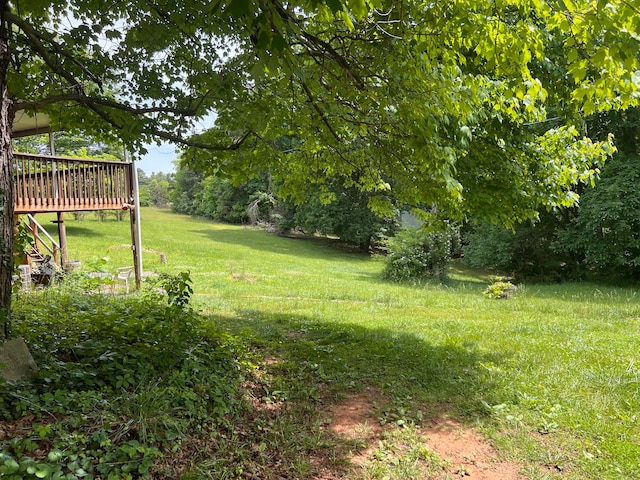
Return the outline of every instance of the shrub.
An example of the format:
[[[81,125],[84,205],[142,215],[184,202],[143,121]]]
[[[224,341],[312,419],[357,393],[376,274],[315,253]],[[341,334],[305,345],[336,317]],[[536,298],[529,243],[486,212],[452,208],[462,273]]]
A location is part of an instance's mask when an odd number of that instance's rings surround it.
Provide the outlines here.
[[[511,298],[516,291],[517,291],[518,287],[510,282],[500,278],[497,278],[492,284],[487,287],[483,293],[489,298],[494,299],[507,299]]]
[[[513,231],[503,226],[472,222],[465,236],[464,259],[465,263],[475,268],[488,269],[513,275],[518,279],[523,279],[548,282],[569,278],[578,273],[574,271],[575,257],[560,247],[556,239],[557,232],[567,222],[573,212],[566,210],[562,212],[542,212],[537,223],[526,223],[514,225]]]
[[[425,228],[416,229],[410,227],[401,229],[397,234],[386,241],[386,248],[388,252],[383,277],[394,281],[417,280],[432,278],[445,278],[447,267],[451,260],[451,251],[457,237],[457,229],[447,225],[443,230],[429,230]]]

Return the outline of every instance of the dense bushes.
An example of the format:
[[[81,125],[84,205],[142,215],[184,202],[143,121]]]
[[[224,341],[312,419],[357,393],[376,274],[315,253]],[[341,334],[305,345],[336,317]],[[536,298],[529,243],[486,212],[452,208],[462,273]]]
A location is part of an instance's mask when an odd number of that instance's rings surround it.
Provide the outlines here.
[[[563,279],[595,278],[640,278],[640,188],[640,156],[622,152],[613,158],[603,167],[600,178],[594,188],[586,187],[580,197],[580,208],[557,212],[549,212],[542,214],[538,223],[518,225],[511,231],[499,226],[473,223],[467,230],[465,237],[465,261],[474,267],[489,268],[532,279],[555,281]]]
[[[230,223],[249,223],[249,205],[258,199],[258,215],[259,219],[269,218],[271,206],[273,206],[268,193],[269,188],[267,175],[252,179],[243,184],[236,186],[232,185],[228,180],[212,176],[204,176],[183,167],[176,175],[176,184],[173,193],[173,200],[172,209],[178,213],[200,216]]]
[[[373,212],[368,204],[372,194],[360,191],[354,187],[345,187],[339,182],[333,182],[329,187],[328,194],[332,196],[332,201],[323,203],[321,191],[311,191],[306,201],[299,205],[292,205],[288,207],[292,214],[288,226],[298,228],[310,234],[335,235],[345,242],[359,246],[363,251],[367,251],[372,245],[379,243],[383,236],[389,236],[394,234],[398,227],[398,220],[394,217],[382,217]]]
[[[574,254],[562,249],[557,240],[558,231],[566,224],[568,217],[551,212],[542,214],[539,221],[535,224],[530,223],[517,225],[511,230],[502,226],[483,223],[473,223],[466,228],[465,233],[464,259],[467,264],[473,267],[509,273],[521,279],[525,278],[543,281],[556,281],[571,275],[576,275],[579,270]]]
[[[636,279],[640,277],[640,156],[624,153],[618,155],[607,163],[595,188],[585,191],[581,198],[581,206],[576,220],[558,233],[559,243],[566,250],[580,257],[590,272],[610,276],[623,276]]]

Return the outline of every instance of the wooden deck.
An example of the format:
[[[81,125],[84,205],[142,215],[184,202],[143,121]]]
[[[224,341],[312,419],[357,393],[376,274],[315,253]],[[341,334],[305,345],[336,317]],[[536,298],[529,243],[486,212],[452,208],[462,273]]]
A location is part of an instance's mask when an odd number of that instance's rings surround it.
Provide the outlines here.
[[[15,188],[15,214],[33,213],[108,210],[121,209],[123,205],[133,203],[134,194],[133,187],[133,167],[132,163],[114,161],[83,159],[20,153],[14,152],[15,172],[16,177]]]

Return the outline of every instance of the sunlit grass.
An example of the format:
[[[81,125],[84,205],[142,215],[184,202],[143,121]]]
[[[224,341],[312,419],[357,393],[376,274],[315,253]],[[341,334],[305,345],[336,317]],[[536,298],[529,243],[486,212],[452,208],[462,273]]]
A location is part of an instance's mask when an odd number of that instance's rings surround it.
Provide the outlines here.
[[[640,300],[634,289],[619,289],[588,284],[524,285],[511,300],[491,300],[481,295],[490,277],[463,269],[453,270],[450,280],[440,285],[391,284],[381,281],[382,259],[343,251],[331,245],[298,238],[281,238],[253,229],[213,223],[158,210],[142,209],[144,270],[174,273],[189,270],[194,281],[197,306],[222,328],[269,355],[280,357],[289,370],[285,377],[301,366],[315,365],[319,380],[327,383],[337,392],[377,385],[386,395],[415,408],[445,409],[448,414],[482,429],[503,451],[521,461],[533,478],[542,478],[547,471],[562,471],[565,478],[640,478]],[[112,268],[131,264],[128,222],[98,222],[90,217],[82,223],[68,217],[69,257],[85,262],[92,257],[109,256]],[[296,380],[284,381],[283,388],[296,389]],[[166,254],[168,264],[160,264],[160,253]]]

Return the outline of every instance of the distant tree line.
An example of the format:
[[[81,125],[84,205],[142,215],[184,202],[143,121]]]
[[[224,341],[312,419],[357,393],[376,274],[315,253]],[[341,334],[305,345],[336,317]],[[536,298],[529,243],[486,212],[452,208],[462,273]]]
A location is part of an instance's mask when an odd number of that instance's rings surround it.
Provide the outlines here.
[[[139,197],[141,206],[150,206],[158,208],[166,208],[170,207],[171,203],[172,192],[175,184],[174,173],[153,172],[148,176],[142,169],[138,168]]]
[[[579,184],[574,191],[581,196],[579,205],[567,208],[556,208],[541,212],[537,221],[517,224],[512,228],[471,220],[461,225],[447,224],[446,230],[416,235],[402,231],[396,239],[383,244],[390,256],[385,276],[394,279],[415,278],[421,276],[441,276],[452,257],[461,255],[467,265],[512,275],[519,279],[550,281],[590,279],[640,279],[640,155],[638,138],[640,115],[638,108],[623,112],[607,112],[592,116],[587,120],[586,129],[594,140],[603,140],[610,131],[614,133],[617,153],[602,166],[593,165],[600,173],[595,185]],[[366,193],[348,186],[348,180],[337,178],[321,188],[310,182],[303,200],[294,202],[278,195],[278,188],[266,173],[238,185],[233,185],[229,180],[204,174],[182,166],[175,175],[171,196],[173,211],[234,223],[264,223],[281,232],[296,230],[309,234],[332,235],[365,249],[385,238],[393,238],[399,231],[399,216],[380,217],[372,207],[379,192]],[[398,204],[397,212],[409,209]],[[427,219],[426,230],[432,227]]]
[[[230,223],[260,224],[280,233],[295,231],[312,235],[317,234],[333,236],[367,250],[384,236],[392,235],[398,227],[398,218],[394,215],[381,216],[375,212],[370,203],[375,194],[363,192],[354,187],[345,186],[345,182],[338,178],[326,185],[316,187],[311,183],[303,201],[293,201],[279,194],[268,173],[264,173],[237,185],[226,179],[213,175],[206,175],[183,166],[176,173],[172,196],[172,209],[179,213],[194,215]]]

